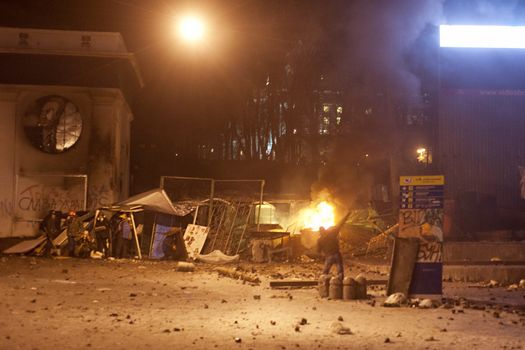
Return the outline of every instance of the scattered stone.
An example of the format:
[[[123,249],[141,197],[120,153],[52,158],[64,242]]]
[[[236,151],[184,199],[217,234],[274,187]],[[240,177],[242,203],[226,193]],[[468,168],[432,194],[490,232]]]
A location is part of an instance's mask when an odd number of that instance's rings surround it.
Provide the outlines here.
[[[164,328],[163,333],[171,333],[171,330],[169,329],[165,329]]]
[[[300,332],[300,326],[298,325],[296,325],[294,329],[296,333],[297,332]]]
[[[118,314],[116,313],[112,313],[108,316],[113,317],[118,317]]]
[[[431,299],[423,299],[419,304],[418,306],[419,308],[428,309],[433,307],[433,303]]]
[[[433,337],[434,336],[429,336],[431,337],[425,339],[425,341],[435,341],[438,340]]]
[[[208,309],[210,307],[206,304],[204,304],[204,309]]]
[[[238,337],[235,337],[234,340],[236,343],[241,343],[242,341],[242,339]]]
[[[402,333],[400,332],[398,332],[396,336],[397,337],[402,337]]]
[[[259,295],[254,295],[253,298],[255,300],[261,300],[261,296]]]
[[[493,317],[496,318],[500,318],[500,313],[496,311],[493,312]]]
[[[344,326],[342,323],[338,322],[334,322],[331,326],[333,333],[335,333],[341,335],[351,335],[352,333],[349,327]]]
[[[68,273],[68,269],[62,269],[62,273],[67,274]]]
[[[344,317],[340,316],[338,317],[338,321],[342,321],[341,322],[345,320],[342,318]]]
[[[390,338],[386,337],[388,338],[385,338],[384,343],[390,343],[391,342]]]
[[[222,298],[221,303],[225,304],[223,303],[227,303],[227,300],[223,299]]]
[[[135,293],[131,293],[130,292],[129,297],[137,297],[137,294]]]
[[[490,280],[487,284],[486,286],[489,287],[495,287],[499,286],[499,285],[498,281],[494,280]]]
[[[306,318],[302,318],[300,322],[300,325],[306,325],[307,323],[307,319]]]
[[[383,305],[383,306],[388,307],[398,307],[402,304],[406,303],[407,300],[405,295],[402,293],[394,293],[389,296],[385,301]]]
[[[176,327],[172,329],[174,330],[172,331],[176,332],[180,332],[181,330],[181,329]]]
[[[31,302],[32,303],[36,303],[36,299],[32,299]]]
[[[445,328],[443,328],[439,331],[442,332],[447,332],[447,329]]]
[[[276,325],[276,321],[272,320],[270,321],[271,325]]]

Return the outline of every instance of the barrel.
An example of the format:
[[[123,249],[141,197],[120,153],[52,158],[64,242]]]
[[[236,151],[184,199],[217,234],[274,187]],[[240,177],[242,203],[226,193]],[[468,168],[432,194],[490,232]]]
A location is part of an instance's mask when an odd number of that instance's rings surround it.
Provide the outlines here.
[[[321,275],[319,279],[318,285],[319,295],[321,298],[325,298],[328,297],[329,293],[329,288],[330,276],[328,275]]]
[[[332,277],[330,280],[329,293],[329,297],[332,299],[342,299],[342,282],[340,278],[338,277]]]
[[[358,287],[357,283],[354,278],[349,277],[345,277],[343,281],[343,299],[346,300],[352,300],[357,299],[357,287]]]

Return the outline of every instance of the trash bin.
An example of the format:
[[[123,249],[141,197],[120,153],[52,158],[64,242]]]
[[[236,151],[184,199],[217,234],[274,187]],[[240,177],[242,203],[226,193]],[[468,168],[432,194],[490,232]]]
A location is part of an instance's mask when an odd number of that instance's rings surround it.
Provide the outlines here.
[[[357,299],[357,290],[358,286],[356,280],[350,277],[345,277],[343,281],[343,299],[346,300],[352,300]]]
[[[332,299],[342,299],[342,282],[340,278],[338,277],[332,277],[330,280],[329,293],[329,297]]]

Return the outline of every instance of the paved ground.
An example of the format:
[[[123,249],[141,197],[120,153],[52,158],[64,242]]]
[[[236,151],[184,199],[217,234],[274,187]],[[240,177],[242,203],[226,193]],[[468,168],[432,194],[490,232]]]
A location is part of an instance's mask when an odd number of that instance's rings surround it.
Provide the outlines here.
[[[0,349],[56,349],[60,348],[125,349],[214,349],[452,349],[522,349],[525,345],[525,316],[519,308],[525,303],[524,291],[508,292],[501,288],[483,289],[456,283],[445,284],[445,295],[459,297],[463,296],[488,302],[515,305],[506,308],[501,305],[480,310],[459,306],[452,309],[441,308],[426,310],[406,307],[386,308],[380,306],[385,290],[371,290],[375,297],[368,301],[334,301],[318,298],[316,289],[274,290],[268,287],[269,276],[279,273],[290,277],[315,278],[318,265],[250,265],[243,268],[256,272],[263,281],[260,285],[254,286],[220,276],[208,266],[199,265],[194,273],[176,272],[174,263],[158,262],[115,261],[2,257],[0,264]],[[333,332],[338,323],[351,329],[352,334],[340,335]]]

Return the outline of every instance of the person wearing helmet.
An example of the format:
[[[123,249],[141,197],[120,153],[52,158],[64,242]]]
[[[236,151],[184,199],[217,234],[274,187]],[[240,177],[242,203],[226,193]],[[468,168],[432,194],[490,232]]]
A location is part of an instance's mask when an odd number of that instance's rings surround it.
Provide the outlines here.
[[[75,252],[76,238],[80,237],[83,231],[83,224],[80,218],[77,216],[75,211],[70,211],[66,220],[67,234],[68,240],[67,247],[68,253],[71,257],[75,256]]]

